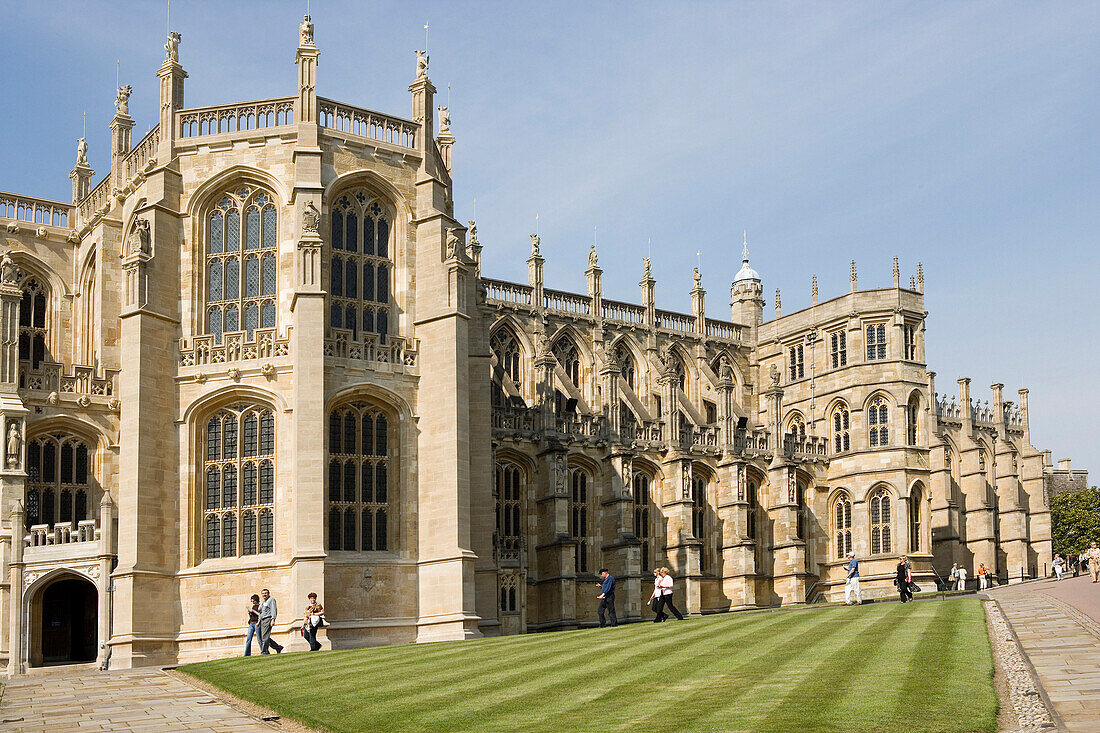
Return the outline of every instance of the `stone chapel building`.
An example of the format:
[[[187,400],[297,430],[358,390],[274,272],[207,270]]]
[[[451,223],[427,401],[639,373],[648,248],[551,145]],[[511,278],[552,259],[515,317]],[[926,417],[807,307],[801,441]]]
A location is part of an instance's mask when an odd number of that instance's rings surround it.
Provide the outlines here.
[[[436,108],[426,55],[419,53],[409,120],[317,96],[317,49],[308,15],[300,27],[296,91],[291,97],[187,108],[177,33],[165,44],[156,126],[135,143],[126,87],[119,88],[111,131],[111,168],[94,187],[82,138],[72,172],[72,203],[0,193],[0,419],[6,447],[0,471],[0,658],[11,675],[41,665],[109,660],[113,667],[168,664],[241,653],[245,598],[266,586],[281,603],[275,638],[295,643],[306,592],[317,591],[328,610],[327,644],[337,648],[572,628],[594,624],[596,571],[607,566],[619,580],[619,618],[646,619],[653,569],[666,564],[677,579],[678,602],[692,614],[839,599],[846,551],[858,553],[867,594],[889,595],[896,557],[907,554],[922,585],[957,562],[993,567],[1003,581],[1042,573],[1052,556],[1042,454],[1030,442],[1026,388],[1011,402],[997,383],[983,404],[960,379],[957,396],[941,396],[925,363],[923,274],[903,286],[895,259],[892,287],[859,290],[854,262],[848,292],[802,309],[765,322],[762,277],[745,262],[732,285],[730,320],[708,317],[698,272],[688,315],[656,308],[654,275],[644,263],[640,305],[603,299],[597,253],[589,254],[586,294],[545,288],[539,238],[532,237],[527,284],[484,278],[476,226],[456,220],[452,192],[452,135],[446,108]]]

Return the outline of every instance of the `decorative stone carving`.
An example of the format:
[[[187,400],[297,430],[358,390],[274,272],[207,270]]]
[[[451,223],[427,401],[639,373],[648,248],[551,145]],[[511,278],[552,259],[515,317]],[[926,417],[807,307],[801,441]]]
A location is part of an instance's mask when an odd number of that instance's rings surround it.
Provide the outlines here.
[[[470,220],[468,223],[468,232],[467,236],[468,244],[475,245],[479,243],[477,237],[477,228],[476,224],[474,220]]]
[[[19,427],[17,421],[11,421],[7,436],[6,455],[6,460],[9,467],[14,468],[19,465],[21,456],[22,441],[21,432]]]
[[[693,280],[694,288],[698,289],[701,288],[701,275],[698,267],[693,268]]]
[[[86,395],[82,395],[77,399],[77,404],[82,408],[86,408],[90,406],[91,402],[90,398]]]
[[[151,247],[150,226],[148,220],[143,218],[139,218],[134,221],[133,228],[128,238],[127,247],[129,255],[149,255],[151,252]]]
[[[240,370],[236,368],[230,368],[227,373],[230,378],[234,381],[239,381],[241,374]]]
[[[632,463],[630,457],[624,457],[622,460],[622,466],[621,471],[623,488],[624,492],[628,492],[632,485]]]
[[[261,374],[266,378],[270,380],[275,377],[275,369],[272,363],[264,363],[260,369]]]
[[[57,406],[60,400],[59,395],[55,390],[48,395],[47,400],[48,404],[52,406]]]
[[[423,78],[427,78],[428,67],[429,61],[429,57],[426,51],[416,50],[416,58],[417,68],[416,75],[418,79]]]
[[[796,504],[797,488],[796,474],[794,469],[788,469],[788,503]]]
[[[166,59],[171,62],[177,63],[179,59],[178,53],[178,49],[181,38],[181,34],[172,30],[168,35],[166,44],[164,46],[166,53]]]
[[[74,229],[68,233],[66,238],[69,243],[76,244],[80,243],[80,236],[78,232]]]
[[[438,106],[439,118],[439,134],[450,133],[450,118],[448,106]]]
[[[674,354],[671,346],[667,346],[659,353],[659,357],[661,364],[661,372],[663,376],[671,376],[675,375],[677,367],[677,360]]]
[[[194,376],[194,381],[199,384],[204,384],[208,378],[205,372],[200,372]]]
[[[84,137],[80,137],[77,142],[77,165],[88,165],[87,156],[88,146]]]
[[[686,499],[690,498],[691,494],[691,466],[689,462],[685,461],[681,463],[681,485],[682,493],[681,498]]]
[[[649,256],[648,257],[643,258],[643,280],[647,280],[651,279],[651,265]]]
[[[46,239],[48,236],[48,229],[44,226],[39,226],[36,230],[35,234],[37,238],[42,239]]]
[[[446,259],[450,260],[455,257],[460,243],[458,236],[455,233],[454,229],[450,229],[447,234],[446,241]]]
[[[593,243],[590,247],[588,255],[588,264],[589,268],[594,268],[598,266],[598,255],[597,255],[595,243]]]
[[[307,201],[303,207],[302,220],[302,228],[303,232],[314,233],[318,232],[321,214],[312,201]]]
[[[0,282],[15,285],[18,281],[18,270],[8,252],[4,252],[0,260]]]
[[[314,27],[311,21],[310,15],[306,14],[300,26],[300,45],[313,45],[314,41],[313,37]]]
[[[531,243],[531,256],[536,257],[540,256],[540,237],[536,234],[530,235]]]
[[[719,366],[720,378],[724,381],[729,382],[733,382],[733,369],[729,359],[725,356],[723,356],[720,361],[720,368]]]
[[[116,98],[116,112],[120,115],[128,115],[129,113],[128,105],[130,96],[132,93],[132,88],[130,85],[118,86]]]
[[[566,489],[566,483],[567,467],[564,453],[555,453],[551,460],[552,462],[551,466],[553,485],[556,492],[560,494],[565,493]]]
[[[7,222],[6,229],[8,233],[16,234],[20,232],[20,227],[15,220]]]
[[[778,367],[774,364],[772,364],[769,371],[770,383],[773,388],[779,386],[780,382],[780,373]]]
[[[121,408],[121,401],[117,398],[112,398],[108,400],[108,407],[111,411],[116,413],[120,412]]]

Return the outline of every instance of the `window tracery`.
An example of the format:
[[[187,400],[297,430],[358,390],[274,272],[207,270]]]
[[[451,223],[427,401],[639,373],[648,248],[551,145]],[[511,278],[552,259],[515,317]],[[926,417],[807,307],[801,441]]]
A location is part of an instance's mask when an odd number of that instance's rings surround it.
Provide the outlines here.
[[[891,552],[892,545],[891,540],[892,530],[890,492],[884,487],[876,490],[872,495],[870,502],[871,548],[871,554],[883,554]]]
[[[329,513],[328,548],[334,551],[384,551],[389,549],[388,526],[394,485],[390,469],[392,457],[389,422],[386,414],[378,408],[364,403],[352,403],[332,410],[329,415],[328,478]]]
[[[496,510],[498,546],[501,557],[518,557],[522,545],[523,535],[521,520],[522,516],[523,476],[519,466],[506,462],[499,462],[496,466]]]
[[[579,388],[581,375],[579,352],[574,342],[569,337],[562,337],[555,342],[551,350],[554,356],[573,385]]]
[[[383,344],[390,331],[391,303],[391,281],[393,270],[391,238],[393,231],[393,214],[385,202],[360,188],[341,195],[332,206],[330,223],[331,247],[329,294],[331,328],[351,330],[353,338],[359,338],[361,334],[376,334]]]
[[[30,277],[22,283],[22,297],[19,316],[19,359],[29,364],[32,369],[37,369],[47,357],[46,347],[49,324],[48,312],[49,292],[47,288],[38,278]]]
[[[869,442],[870,447],[883,447],[889,445],[889,410],[887,402],[883,397],[879,396],[873,400],[868,408]]]
[[[653,547],[651,522],[653,516],[651,494],[651,479],[647,473],[635,472],[633,479],[632,496],[634,512],[634,526],[635,536],[640,540],[641,564],[641,571],[646,572],[651,571],[651,562]]]
[[[620,374],[621,378],[632,390],[635,389],[635,374],[636,370],[634,358],[629,348],[621,342],[615,346],[614,357],[620,368]]]
[[[795,414],[790,421],[787,433],[797,440],[800,441],[804,441],[806,437],[806,431],[805,420],[801,414]]]
[[[205,557],[210,558],[254,555],[274,552],[275,460],[275,420],[273,411],[265,406],[240,404],[220,410],[206,421],[206,443],[203,467],[205,502],[203,515],[205,532]]]
[[[866,327],[866,346],[867,360],[882,360],[886,359],[887,352],[886,339],[886,331],[885,324],[873,324]]]
[[[847,451],[851,449],[850,432],[850,414],[847,406],[842,404],[836,407],[832,415],[833,441],[834,453],[839,453]]]
[[[573,468],[570,472],[571,489],[569,506],[570,528],[570,535],[578,540],[575,556],[575,573],[587,573],[591,572],[592,549],[593,539],[591,535],[591,511],[589,485],[589,475],[581,469]]]
[[[521,384],[521,356],[519,346],[513,334],[505,328],[501,328],[493,336],[491,340],[491,349],[501,370],[508,376],[517,387]]]
[[[909,548],[910,552],[920,552],[922,548],[921,533],[922,493],[919,486],[913,489],[910,493],[909,504],[909,529],[910,533],[909,542]]]
[[[251,341],[257,328],[275,328],[276,322],[278,215],[273,199],[269,193],[257,188],[242,186],[234,191],[226,193],[207,217],[207,228],[205,262],[206,289],[205,332],[214,336],[216,343],[221,343],[224,334],[243,331]]]
[[[848,552],[852,551],[852,504],[849,496],[845,492],[837,498],[834,508],[834,523],[835,557],[842,560]]]
[[[707,568],[708,540],[706,529],[706,516],[707,502],[706,493],[707,481],[703,476],[693,475],[691,483],[692,515],[692,536],[703,543],[699,556],[700,560],[700,571],[705,572]]]
[[[72,435],[57,433],[32,438],[27,445],[27,483],[25,507],[25,527],[43,524],[53,527],[58,524],[66,524],[75,527],[77,523],[88,519],[90,483],[91,452],[83,440]]]

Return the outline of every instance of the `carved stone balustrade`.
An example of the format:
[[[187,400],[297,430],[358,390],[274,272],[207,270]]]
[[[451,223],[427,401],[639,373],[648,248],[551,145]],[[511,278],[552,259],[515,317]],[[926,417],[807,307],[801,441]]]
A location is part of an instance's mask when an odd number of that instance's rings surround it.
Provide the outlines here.
[[[331,329],[334,335],[324,340],[324,355],[328,357],[342,359],[360,363],[375,370],[410,373],[417,374],[418,354],[416,343],[399,336],[387,336],[384,341],[378,335],[368,333],[360,334],[357,340],[350,331],[340,329]]]
[[[785,455],[793,459],[824,461],[827,457],[829,444],[828,438],[813,436],[807,436],[801,439],[793,435],[785,435],[783,442]]]
[[[415,149],[420,126],[415,122],[318,97],[319,125],[326,129],[410,149]]]
[[[69,204],[45,199],[0,192],[0,217],[25,222],[32,224],[65,228],[69,227],[72,216],[73,207]]]
[[[220,341],[212,334],[180,339],[179,350],[179,362],[181,366],[215,365],[239,361],[288,356],[290,348],[290,328],[285,336],[280,337],[275,328],[255,329],[250,340],[246,332],[232,332],[224,334]]]
[[[20,361],[19,388],[28,390],[64,394],[110,397],[116,395],[116,380],[119,370],[105,369],[99,371],[93,366],[74,365],[67,374],[62,364],[50,362],[43,362],[36,368],[32,368],[30,361]]]
[[[295,97],[281,97],[226,105],[217,105],[180,110],[176,115],[176,124],[180,139],[186,139],[203,136],[236,133],[285,126],[294,125],[294,107]]]
[[[28,548],[48,547],[81,543],[90,543],[98,541],[100,537],[96,519],[90,519],[72,523],[58,523],[51,528],[48,524],[39,524],[31,526],[25,538],[25,543]]]

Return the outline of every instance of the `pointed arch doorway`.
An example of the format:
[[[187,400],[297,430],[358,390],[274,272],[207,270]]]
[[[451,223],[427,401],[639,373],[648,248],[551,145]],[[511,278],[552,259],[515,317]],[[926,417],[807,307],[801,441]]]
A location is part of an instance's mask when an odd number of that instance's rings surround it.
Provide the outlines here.
[[[30,631],[29,662],[31,667],[94,662],[97,656],[98,616],[98,593],[94,583],[71,572],[58,575],[34,592],[30,600]]]

